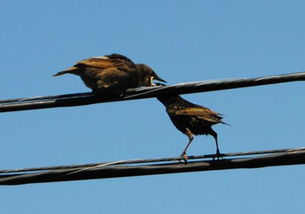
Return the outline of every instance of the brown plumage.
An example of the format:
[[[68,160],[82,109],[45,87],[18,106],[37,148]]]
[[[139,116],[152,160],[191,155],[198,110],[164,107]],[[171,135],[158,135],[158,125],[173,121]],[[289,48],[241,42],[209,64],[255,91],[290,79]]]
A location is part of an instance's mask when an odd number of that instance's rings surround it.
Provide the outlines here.
[[[128,58],[122,55],[118,54],[113,54],[100,57],[94,57],[87,59],[82,60],[78,62],[73,66],[63,71],[59,72],[52,76],[59,76],[65,74],[74,74],[80,76],[86,86],[90,88],[95,92],[101,89],[109,89],[120,90],[122,91],[128,88],[134,88],[142,86],[150,86],[154,85],[152,80],[158,80],[164,82],[166,82],[158,76],[150,67],[144,64],[135,64]]]
[[[211,126],[220,123],[227,124],[222,121],[221,114],[215,112],[205,107],[198,105],[192,103],[184,99],[178,95],[173,95],[169,96],[160,96],[156,98],[166,107],[166,110],[171,120],[177,129],[189,137],[189,141],[182,153],[181,156],[183,156],[186,161],[187,159],[186,152],[191,143],[193,139],[193,135],[211,135],[214,137],[216,144],[216,154],[219,158],[220,152],[217,137],[217,133],[213,130]]]

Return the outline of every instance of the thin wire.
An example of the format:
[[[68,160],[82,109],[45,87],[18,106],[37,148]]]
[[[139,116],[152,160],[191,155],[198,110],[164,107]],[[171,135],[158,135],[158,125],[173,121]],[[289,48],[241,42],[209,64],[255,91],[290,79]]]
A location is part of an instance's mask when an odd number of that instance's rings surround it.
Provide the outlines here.
[[[98,168],[116,165],[126,165],[135,164],[154,163],[171,162],[184,160],[183,157],[167,157],[169,158],[146,159],[141,159],[123,160],[108,162],[96,163],[76,165],[57,166],[47,167],[26,168],[20,169],[16,169],[0,170],[0,174],[11,173],[31,172],[36,171],[56,170],[65,169],[73,169],[81,171],[94,168]],[[252,151],[248,152],[238,152],[221,154],[220,157],[230,157],[247,156],[260,155],[269,154],[286,153],[290,153],[302,151],[305,151],[305,146],[300,148],[279,149],[273,150]],[[188,156],[188,160],[201,160],[218,157],[214,154],[207,154],[209,155]]]
[[[296,149],[290,149],[285,152],[274,154],[257,155],[252,157],[244,158],[228,158],[217,160],[202,160],[190,161],[186,163],[182,163],[174,162],[153,164],[135,165],[121,165],[111,166],[105,163],[103,167],[95,167],[83,169],[71,169],[51,170],[43,171],[12,174],[9,173],[0,175],[0,185],[14,185],[49,182],[70,181],[94,179],[113,178],[132,176],[138,176],[162,174],[194,172],[199,171],[223,170],[234,169],[255,168],[275,166],[294,165],[305,164],[305,153],[304,148],[298,148]],[[252,152],[247,152],[246,154],[254,153]]]
[[[211,158],[214,159],[220,157],[220,158],[227,157],[249,156],[258,155],[268,154],[289,153],[297,152],[301,151],[305,151],[305,147],[303,148],[295,148],[287,149],[269,150],[261,151],[239,152],[222,154],[218,156],[214,154],[195,156],[188,156],[187,159],[190,160],[203,160]],[[94,165],[94,166],[85,167],[67,174],[68,175],[75,174],[84,171],[94,169],[100,169],[104,167],[117,165],[136,164],[150,163],[161,162],[185,161],[183,157],[179,156],[179,157],[166,158],[158,159],[147,159],[129,160],[125,160],[110,162],[103,163]]]

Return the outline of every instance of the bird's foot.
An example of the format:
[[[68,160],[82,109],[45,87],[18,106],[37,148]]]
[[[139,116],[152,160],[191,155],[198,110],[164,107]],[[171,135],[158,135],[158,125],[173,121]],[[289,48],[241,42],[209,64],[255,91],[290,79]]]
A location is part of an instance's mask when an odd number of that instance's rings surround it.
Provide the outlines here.
[[[187,163],[188,158],[185,152],[180,155],[181,159],[179,159],[180,164],[183,160],[185,162],[183,163]]]
[[[217,150],[215,156],[213,156],[213,162],[215,159],[218,160],[222,159],[222,156],[219,150]]]

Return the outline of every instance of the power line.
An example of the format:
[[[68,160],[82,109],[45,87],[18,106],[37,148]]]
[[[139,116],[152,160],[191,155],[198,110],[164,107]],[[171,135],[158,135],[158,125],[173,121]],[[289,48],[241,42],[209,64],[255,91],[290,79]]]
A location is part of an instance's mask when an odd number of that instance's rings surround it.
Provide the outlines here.
[[[183,157],[170,157],[169,158],[165,158],[143,159],[124,160],[108,162],[75,165],[56,166],[48,167],[28,168],[16,169],[4,170],[0,170],[0,174],[7,173],[16,173],[25,172],[40,171],[46,170],[69,169],[78,169],[82,168],[83,169],[89,167],[95,167],[115,165],[137,164],[152,163],[157,163],[175,161],[180,161],[184,160]],[[291,148],[287,149],[265,150],[258,151],[242,152],[238,152],[221,154],[220,157],[233,157],[248,156],[268,154],[285,153],[299,151],[305,151],[305,147],[303,148]],[[214,154],[207,154],[209,155],[188,156],[188,160],[200,160],[214,158],[218,157]]]
[[[0,185],[12,185],[36,183],[49,182],[70,181],[90,179],[110,178],[121,177],[176,173],[217,170],[244,168],[254,168],[275,166],[301,164],[305,164],[305,148],[296,148],[294,149],[289,149],[271,150],[251,152],[234,153],[224,154],[223,157],[231,157],[218,160],[207,160],[207,158],[215,157],[214,155],[196,156],[189,157],[190,161],[186,163],[176,161],[181,159],[181,157],[156,159],[130,160],[118,161],[94,164],[66,166],[48,167],[13,170],[1,170],[0,177]],[[243,156],[248,156],[244,158],[231,158],[234,156]]]
[[[264,85],[281,83],[295,81],[305,81],[305,72],[300,72],[298,73],[293,73],[287,74],[244,79],[232,79],[208,81],[202,81],[186,83],[182,83],[169,86],[143,87],[142,88],[128,89],[123,97],[108,97],[96,96],[91,93],[82,93],[46,96],[27,98],[23,98],[0,100],[0,112],[7,112],[27,110],[61,107],[66,107],[86,105],[105,102],[123,101],[128,100],[150,98],[166,94],[183,94],[203,92],[232,89],[237,88],[257,86]]]

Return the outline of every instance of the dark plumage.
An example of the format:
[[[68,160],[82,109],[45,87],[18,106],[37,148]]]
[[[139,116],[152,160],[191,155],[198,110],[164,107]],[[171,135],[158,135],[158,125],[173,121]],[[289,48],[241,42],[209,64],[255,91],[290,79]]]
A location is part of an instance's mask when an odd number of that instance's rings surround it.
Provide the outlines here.
[[[80,76],[86,86],[90,88],[95,92],[101,89],[109,89],[120,90],[122,91],[128,88],[135,88],[141,86],[150,86],[154,85],[152,80],[158,80],[164,82],[150,67],[144,64],[135,64],[128,58],[122,55],[118,54],[113,54],[100,57],[94,57],[87,59],[82,60],[78,62],[73,66],[63,71],[59,72],[52,76],[59,76],[65,74],[74,74]]]
[[[189,141],[182,153],[181,156],[183,156],[185,160],[187,159],[186,152],[191,143],[193,139],[193,135],[211,135],[214,137],[216,144],[216,155],[219,156],[220,154],[217,137],[217,133],[213,130],[211,126],[215,124],[221,123],[226,124],[222,120],[221,114],[215,112],[205,107],[198,105],[192,103],[184,99],[178,95],[174,95],[170,96],[160,96],[156,98],[166,107],[166,110],[171,120],[177,129],[189,137]]]

